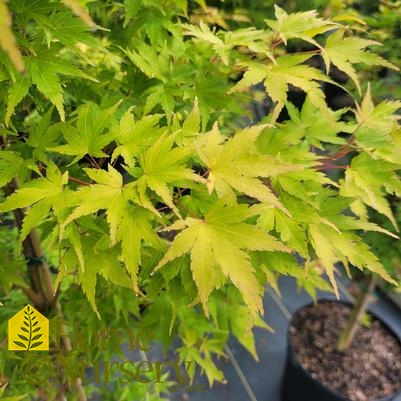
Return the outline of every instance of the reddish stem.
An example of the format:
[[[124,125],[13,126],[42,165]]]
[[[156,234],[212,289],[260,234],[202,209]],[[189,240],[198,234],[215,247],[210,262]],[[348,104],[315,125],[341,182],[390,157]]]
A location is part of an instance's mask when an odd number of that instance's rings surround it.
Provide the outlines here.
[[[81,185],[88,186],[92,185],[91,184],[85,181],[69,176],[68,179],[69,181],[77,183]]]

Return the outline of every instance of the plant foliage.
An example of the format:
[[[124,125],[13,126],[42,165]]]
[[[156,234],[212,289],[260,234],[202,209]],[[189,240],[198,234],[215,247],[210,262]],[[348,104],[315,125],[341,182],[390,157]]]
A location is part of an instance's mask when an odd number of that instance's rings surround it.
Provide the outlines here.
[[[257,358],[251,329],[264,325],[262,299],[266,284],[278,290],[277,279],[282,275],[292,275],[313,297],[318,288],[329,288],[323,276],[326,272],[332,289],[336,292],[335,266],[338,261],[375,273],[394,284],[392,272],[383,265],[363,238],[367,230],[395,237],[398,227],[387,196],[401,196],[400,165],[401,143],[397,112],[401,107],[401,101],[375,101],[363,74],[379,65],[398,72],[398,68],[377,54],[377,43],[361,32],[359,19],[322,17],[315,11],[288,12],[276,5],[260,26],[242,25],[201,1],[88,1],[0,1],[0,19],[4,28],[0,34],[1,120],[0,181],[4,193],[0,211],[5,218],[14,212],[19,230],[19,247],[28,262],[40,257],[45,268],[52,264],[58,271],[52,279],[66,321],[78,319],[89,328],[105,326],[151,328],[157,339],[168,344],[175,333],[182,342],[178,351],[181,360],[194,360],[211,382],[224,380],[213,358],[222,354],[230,332]],[[23,262],[0,260],[0,288],[19,305],[24,304],[18,287],[52,317],[52,300],[39,297],[39,289],[33,287]],[[353,94],[354,107],[334,110],[328,106],[327,86],[343,87],[331,75],[335,67],[350,79],[343,93]],[[262,99],[270,105],[262,122],[253,121],[252,106]],[[367,219],[373,208],[393,225],[385,229]],[[27,242],[39,238],[44,254],[26,254]],[[0,373],[8,378],[16,363],[1,358]],[[292,104],[291,92],[302,93],[302,104]],[[2,308],[3,323],[16,309]]]

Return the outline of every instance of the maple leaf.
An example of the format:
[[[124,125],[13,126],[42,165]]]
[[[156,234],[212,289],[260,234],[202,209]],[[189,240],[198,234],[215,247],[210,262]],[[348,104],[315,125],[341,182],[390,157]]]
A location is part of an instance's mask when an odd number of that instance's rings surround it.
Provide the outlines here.
[[[18,189],[4,200],[4,202],[0,204],[0,212],[4,212],[12,210],[24,208],[32,205],[44,199],[51,199],[59,195],[63,192],[63,186],[68,182],[68,172],[62,174],[56,166],[51,163],[48,167],[46,177],[37,178],[25,183],[22,187]]]
[[[156,249],[163,249],[163,245],[160,239],[154,231],[149,221],[152,217],[151,213],[147,210],[140,207],[126,207],[123,218],[121,220],[118,229],[117,237],[121,242],[121,257],[131,278],[131,282],[134,290],[137,294],[140,290],[137,281],[138,269],[141,263],[141,256],[143,241],[145,241]]]
[[[291,119],[279,127],[283,135],[290,137],[295,142],[299,143],[304,139],[313,146],[323,150],[325,143],[330,143],[343,145],[347,141],[338,134],[342,132],[350,133],[355,130],[354,124],[348,124],[340,120],[344,113],[348,111],[347,109],[342,109],[334,111],[329,111],[323,118],[316,106],[312,104],[309,96],[307,95],[300,112],[292,103],[286,102],[286,108]]]
[[[20,243],[24,240],[28,234],[48,212],[52,206],[56,210],[63,209],[64,203],[63,204],[65,194],[64,187],[68,181],[68,171],[62,174],[54,164],[50,163],[46,172],[46,177],[37,178],[27,182],[4,200],[0,205],[0,212],[4,212],[12,210],[24,208],[28,206],[32,206],[27,212],[24,218],[22,229],[20,233]]]
[[[259,204],[252,206],[253,210],[259,214],[258,225],[260,227],[268,232],[274,229],[279,233],[282,241],[290,247],[295,250],[303,257],[308,258],[306,231],[304,227],[293,219],[289,217],[279,209],[273,208],[263,204]]]
[[[334,266],[339,260],[346,265],[348,262],[362,270],[367,269],[379,275],[384,279],[391,283],[396,284],[375,255],[371,251],[368,245],[361,241],[359,236],[348,232],[339,232],[332,228],[326,225],[310,224],[309,231],[316,254],[326,271],[337,296],[338,296],[338,289],[334,273]]]
[[[63,91],[59,76],[62,75],[74,77],[78,77],[94,81],[97,81],[92,77],[71,64],[63,62],[55,57],[60,50],[60,46],[54,46],[50,49],[42,48],[37,52],[35,56],[26,57],[26,73],[22,76],[17,77],[15,81],[9,88],[9,95],[5,120],[7,125],[16,106],[27,94],[31,85],[35,84],[39,91],[55,105],[59,113],[61,121],[64,121],[65,117],[63,102]]]
[[[338,24],[317,17],[318,13],[314,10],[287,14],[283,9],[274,4],[276,21],[268,19],[264,21],[282,40],[286,45],[288,39],[298,38],[306,41],[318,47],[320,47],[319,43],[312,38],[333,29]]]
[[[159,214],[152,204],[147,194],[147,189],[153,190],[179,217],[181,215],[173,202],[172,196],[172,192],[168,185],[181,180],[189,180],[199,182],[204,182],[203,178],[196,174],[189,168],[185,167],[184,163],[191,157],[192,152],[189,148],[179,147],[173,147],[175,139],[175,135],[163,135],[148,149],[140,156],[140,163],[141,172],[138,179],[135,184],[137,186],[140,200],[143,206],[159,215]],[[130,168],[126,170],[130,173]]]
[[[165,83],[167,82],[167,76],[170,68],[169,65],[169,59],[166,55],[162,53],[158,53],[154,47],[142,43],[138,47],[138,51],[130,50],[125,50],[125,53],[133,64],[138,68],[146,75],[150,78],[155,78]]]
[[[76,156],[71,164],[75,163],[87,154],[96,157],[104,157],[108,155],[102,151],[114,138],[114,135],[110,133],[103,133],[110,124],[110,121],[120,103],[120,101],[113,106],[109,108],[101,110],[96,104],[92,103],[86,104],[79,109],[76,128],[67,123],[60,126],[67,144],[50,148],[50,150],[64,154]]]
[[[378,45],[379,43],[374,41],[365,39],[358,37],[350,37],[344,38],[345,31],[344,29],[340,29],[327,38],[326,42],[321,54],[326,66],[326,71],[329,72],[330,66],[332,63],[340,70],[349,76],[357,87],[359,93],[361,93],[360,83],[355,69],[353,65],[362,62],[368,65],[373,65],[384,66],[398,71],[398,68],[381,57],[366,50],[367,47],[373,45]]]
[[[113,128],[112,135],[117,144],[116,148],[113,152],[111,161],[113,162],[118,156],[122,156],[126,165],[133,168],[135,164],[135,157],[137,157],[153,143],[155,139],[161,136],[165,131],[165,127],[157,126],[163,115],[159,114],[147,115],[136,121],[132,113],[132,110],[127,110],[121,118],[119,124]]]
[[[27,94],[32,83],[31,79],[29,74],[25,74],[21,77],[19,77],[15,83],[9,87],[7,107],[5,117],[5,123],[7,127],[9,125],[10,119],[13,113],[15,108],[19,103]]]
[[[63,221],[60,231],[60,236],[64,238],[66,227],[77,218],[95,213],[101,210],[106,210],[106,220],[110,228],[110,238],[109,245],[113,246],[121,241],[121,257],[131,278],[131,283],[135,292],[139,292],[137,276],[143,240],[157,249],[163,249],[162,243],[153,230],[149,221],[152,215],[147,210],[140,207],[136,189],[132,183],[123,185],[122,175],[110,165],[108,171],[96,169],[84,169],[90,178],[97,183],[89,186],[83,187],[68,197],[68,206],[76,206],[71,214]],[[80,249],[78,244],[76,250],[79,256]]]
[[[242,91],[250,87],[263,81],[267,93],[276,104],[272,113],[271,122],[276,121],[277,117],[284,106],[287,99],[287,93],[289,90],[289,85],[292,85],[303,90],[309,97],[312,104],[325,114],[329,113],[324,94],[321,88],[320,82],[328,82],[336,86],[340,86],[316,68],[303,64],[301,64],[313,56],[310,54],[291,54],[276,58],[274,63],[266,65],[254,62],[245,64],[247,70],[244,74],[243,78],[232,88],[227,92]]]
[[[65,227],[74,220],[80,217],[91,214],[103,209],[106,210],[106,218],[110,228],[110,243],[113,245],[116,241],[117,228],[125,212],[125,207],[131,200],[135,200],[136,194],[132,184],[123,185],[123,179],[120,173],[109,164],[108,171],[97,169],[84,169],[85,173],[96,183],[90,186],[80,187],[75,193],[71,195],[68,202],[69,206],[77,206],[65,220],[62,225],[61,232],[61,236]]]
[[[252,313],[262,312],[263,308],[261,300],[261,289],[254,274],[254,269],[250,261],[250,255],[245,251],[277,251],[290,252],[289,248],[280,243],[277,239],[265,233],[255,226],[244,222],[254,213],[245,205],[226,206],[226,200],[220,200],[214,203],[203,219],[188,218],[171,226],[166,230],[179,229],[183,230],[175,238],[162,259],[155,268],[156,271],[172,260],[186,253],[191,253],[191,268],[193,279],[198,289],[201,302],[206,313],[208,313],[207,304],[208,298],[213,289],[221,285],[221,275],[230,280],[240,291],[246,304]]]
[[[228,139],[219,132],[216,124],[212,131],[199,137],[196,142],[196,147],[198,155],[209,171],[207,182],[209,192],[215,190],[220,198],[228,197],[232,200],[236,199],[235,190],[279,208],[283,208],[280,202],[269,188],[259,178],[273,176],[292,171],[297,171],[301,167],[283,162],[276,158],[258,153],[256,149],[255,142],[261,132],[268,125],[259,125],[244,129]]]
[[[361,104],[361,105],[356,104],[355,114],[358,124],[358,128],[355,132],[355,137],[358,144],[370,149],[375,148],[384,143],[388,143],[392,138],[391,134],[394,126],[401,117],[395,113],[401,108],[401,101],[395,101],[385,100],[375,106],[372,100],[370,86],[369,84],[366,93]]]
[[[394,164],[381,160],[374,160],[367,153],[363,153],[353,158],[351,165],[345,172],[345,179],[341,182],[340,193],[343,196],[356,198],[365,204],[375,209],[380,213],[386,216],[398,231],[397,224],[390,206],[386,198],[384,189],[389,193],[396,193],[399,197],[401,194],[401,182],[394,170]]]
[[[22,169],[24,165],[24,159],[20,155],[15,152],[9,151],[0,151],[0,187],[4,186],[11,181],[14,177],[18,176],[18,174]]]
[[[84,23],[78,18],[72,15],[68,10],[64,12],[58,12],[49,16],[48,20],[45,20],[43,28],[46,34],[48,43],[49,44],[56,39],[62,43],[67,47],[74,47],[78,43],[83,43],[94,48],[100,49],[99,43],[96,41],[95,37],[88,32],[88,25]]]

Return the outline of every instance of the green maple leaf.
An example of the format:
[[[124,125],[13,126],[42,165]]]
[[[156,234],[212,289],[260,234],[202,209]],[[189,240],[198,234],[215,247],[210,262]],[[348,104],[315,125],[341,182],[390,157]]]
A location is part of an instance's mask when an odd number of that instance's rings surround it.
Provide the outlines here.
[[[47,176],[35,179],[25,183],[23,186],[6,198],[4,202],[0,204],[0,212],[6,212],[12,210],[23,208],[33,205],[44,199],[51,200],[63,193],[63,186],[68,182],[68,172],[62,174],[54,164],[49,164],[47,171]]]
[[[397,122],[401,117],[395,113],[401,108],[401,101],[394,101],[386,100],[375,106],[371,97],[370,85],[369,84],[367,90],[361,105],[356,104],[357,108],[355,114],[359,126],[355,133],[356,142],[367,148],[376,149],[379,145],[389,143],[392,138],[392,131]]]
[[[138,51],[132,50],[125,50],[125,53],[133,64],[138,68],[146,75],[150,78],[154,78],[159,80],[166,84],[167,80],[167,76],[170,69],[168,56],[162,53],[158,53],[154,47],[142,43],[137,46]]]
[[[263,204],[253,205],[252,207],[255,212],[257,211],[260,216],[258,220],[258,224],[260,227],[268,232],[273,230],[273,228],[279,233],[282,241],[290,247],[297,251],[303,257],[307,258],[309,254],[307,248],[307,241],[305,228],[293,219],[289,217],[282,211],[278,209],[269,207],[269,206]]]
[[[51,14],[48,19],[43,21],[43,28],[47,36],[48,44],[55,39],[59,40],[64,45],[67,47],[73,47],[78,43],[84,43],[94,48],[97,44],[96,39],[88,31],[88,26],[85,24],[78,18],[73,15],[69,11],[61,12]]]
[[[240,291],[246,304],[252,313],[262,312],[263,308],[261,298],[262,291],[256,279],[248,251],[282,251],[287,252],[291,250],[274,238],[253,225],[248,224],[244,221],[254,213],[245,205],[226,206],[224,200],[220,200],[214,203],[203,219],[188,218],[172,225],[167,229],[181,229],[164,256],[154,270],[158,270],[170,261],[186,253],[191,253],[191,268],[193,279],[198,289],[201,302],[206,313],[208,298],[213,289],[220,287],[223,276],[232,282]]]
[[[288,39],[297,38],[304,40],[320,48],[320,45],[312,38],[318,35],[333,29],[338,25],[334,23],[317,17],[318,13],[314,10],[287,14],[283,9],[274,4],[276,20],[265,20],[266,24],[275,32],[276,32],[286,45]]]
[[[100,210],[106,210],[106,219],[110,227],[110,242],[113,246],[116,242],[117,228],[125,212],[125,208],[131,200],[136,201],[136,194],[135,190],[131,184],[123,185],[123,179],[120,173],[110,165],[108,171],[97,169],[84,169],[85,173],[96,183],[90,186],[80,187],[78,191],[71,195],[68,201],[69,206],[77,206],[65,220],[62,225],[62,232],[65,227],[74,220],[80,217],[98,212]]]
[[[372,45],[378,45],[378,42],[357,37],[350,37],[344,38],[345,30],[340,29],[328,37],[321,54],[325,63],[327,72],[329,71],[331,63],[332,64],[349,76],[357,87],[359,93],[361,92],[360,83],[355,69],[354,64],[363,62],[368,65],[373,65],[384,66],[398,71],[398,68],[381,57],[373,53],[369,52],[366,48]]]
[[[109,164],[109,171],[94,169],[85,169],[86,173],[96,184],[80,188],[77,192],[70,195],[67,202],[67,206],[75,206],[74,210],[63,222],[60,235],[64,237],[67,226],[73,221],[81,217],[96,213],[100,210],[105,210],[107,223],[110,229],[110,237],[108,243],[111,247],[121,242],[121,257],[131,278],[131,285],[135,291],[139,292],[137,277],[143,241],[155,248],[163,249],[161,241],[153,231],[150,221],[152,214],[138,205],[139,201],[133,183],[123,185],[122,175]],[[82,266],[84,266],[83,253],[78,242],[75,249]]]
[[[24,159],[18,154],[14,152],[10,151],[0,151],[0,187],[2,187],[8,183],[22,171],[24,164]]]
[[[137,157],[154,142],[156,138],[160,137],[165,131],[165,127],[159,127],[158,124],[163,115],[159,114],[155,114],[142,117],[141,119],[136,121],[131,110],[127,110],[121,118],[118,125],[112,130],[112,134],[117,145],[112,155],[112,163],[118,156],[122,156],[126,165],[133,168],[135,164],[135,157]]]
[[[199,137],[196,142],[196,146],[199,157],[208,169],[209,173],[207,180],[207,186],[210,192],[215,189],[219,198],[229,197],[233,201],[236,197],[234,190],[279,208],[284,208],[269,187],[262,182],[261,178],[275,176],[283,173],[300,170],[299,166],[283,162],[271,156],[261,154],[257,152],[255,142],[266,125],[259,125],[244,129],[228,139],[219,132],[217,124],[212,131]]]
[[[5,117],[5,123],[8,127],[10,120],[15,108],[19,103],[27,94],[32,83],[31,78],[28,73],[23,75],[24,76],[18,78],[14,84],[9,87],[7,107]]]
[[[87,154],[96,157],[105,157],[108,155],[102,151],[114,138],[113,134],[109,132],[104,132],[110,124],[112,118],[120,102],[111,107],[106,109],[101,109],[93,103],[86,104],[79,109],[76,128],[69,124],[64,124],[60,126],[67,144],[50,148],[50,150],[64,154],[76,156],[71,164],[75,163]]]
[[[131,282],[135,292],[139,292],[138,282],[137,281],[138,269],[141,263],[141,252],[144,241],[156,249],[163,249],[163,245],[160,239],[155,233],[150,223],[152,215],[148,210],[138,207],[128,207],[118,228],[117,238],[121,241],[121,257],[131,278]]]
[[[143,206],[154,212],[158,215],[159,214],[150,201],[147,191],[149,189],[153,191],[179,216],[180,214],[173,202],[172,195],[172,190],[168,184],[172,184],[177,181],[188,180],[199,182],[204,182],[203,178],[196,174],[189,168],[185,167],[185,162],[191,157],[192,152],[189,148],[179,147],[173,147],[175,139],[175,135],[163,135],[148,149],[141,155],[139,164],[141,170],[140,175],[136,183],[138,190],[140,200]]]
[[[383,160],[375,160],[365,153],[362,153],[353,159],[350,168],[346,169],[345,178],[341,183],[341,190],[340,194],[343,196],[356,198],[365,204],[375,209],[380,213],[384,215],[392,222],[393,226],[397,229],[397,224],[390,206],[385,196],[387,191],[387,193],[401,195],[401,182],[395,172],[394,172],[396,165]]]
[[[8,124],[15,107],[27,94],[31,85],[35,84],[39,91],[55,105],[59,113],[61,120],[64,121],[65,117],[63,102],[63,90],[59,75],[82,78],[96,81],[96,80],[76,67],[56,57],[60,49],[57,45],[49,49],[41,48],[35,56],[26,57],[26,73],[16,78],[15,82],[10,86],[9,91],[5,121]]]
[[[86,10],[83,6],[81,1],[75,0],[62,0],[62,1],[66,6],[70,8],[72,12],[78,16],[87,26],[93,29],[97,26],[96,25]]]
[[[65,192],[64,187],[68,181],[68,171],[62,174],[55,165],[51,163],[48,167],[46,173],[46,177],[37,178],[23,184],[24,185],[9,196],[5,200],[0,206],[0,212],[4,212],[12,210],[19,209],[31,206],[27,211],[23,221],[23,225],[20,234],[20,242],[22,242],[30,232],[48,212],[52,207],[56,212],[63,209]]]
[[[367,269],[391,283],[395,284],[395,282],[388,273],[375,255],[371,251],[368,245],[361,241],[360,237],[352,233],[346,232],[341,233],[326,225],[316,224],[309,225],[309,231],[314,249],[318,258],[328,274],[330,281],[338,297],[338,290],[334,273],[334,266],[339,260],[346,265],[348,262],[362,270]]]
[[[291,103],[287,102],[286,107],[291,119],[280,127],[282,134],[290,138],[298,143],[305,139],[312,145],[320,149],[326,148],[323,144],[328,143],[339,144],[341,145],[346,143],[345,139],[339,136],[340,132],[352,133],[356,126],[339,121],[343,114],[349,110],[343,109],[333,111],[329,111],[323,118],[317,107],[311,103],[310,96],[307,96],[302,106],[301,112]]]
[[[248,47],[249,49],[258,53],[262,53],[271,58],[271,54],[266,43],[266,32],[262,30],[257,30],[253,27],[249,28],[240,29],[233,31],[226,32],[222,31],[214,32],[202,20],[198,26],[187,24],[181,24],[184,29],[184,34],[191,36],[210,44],[217,55],[219,55],[225,65],[229,65],[229,60],[230,54],[235,47]]]
[[[324,94],[321,88],[320,81],[327,82],[339,86],[326,75],[317,69],[302,63],[309,59],[313,55],[309,54],[301,54],[291,55],[292,54],[279,57],[272,63],[267,65],[258,63],[246,63],[247,70],[242,78],[229,92],[244,90],[263,81],[267,93],[276,104],[272,114],[271,121],[275,121],[285,104],[290,84],[301,89],[307,93],[312,104],[322,112],[329,113]]]

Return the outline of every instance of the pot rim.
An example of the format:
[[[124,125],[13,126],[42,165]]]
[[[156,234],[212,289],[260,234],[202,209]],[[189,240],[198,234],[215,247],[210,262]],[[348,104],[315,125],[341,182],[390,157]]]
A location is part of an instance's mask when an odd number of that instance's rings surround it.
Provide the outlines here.
[[[291,359],[291,361],[295,367],[303,371],[309,378],[314,383],[322,387],[334,396],[340,398],[344,401],[353,401],[351,399],[327,386],[319,380],[314,378],[309,371],[304,368],[297,358],[291,342],[290,328],[295,316],[303,309],[321,302],[328,302],[344,304],[349,306],[353,306],[352,301],[341,299],[334,299],[329,297],[327,298],[320,298],[315,301],[312,301],[297,308],[292,314],[287,331],[287,357]],[[381,322],[398,340],[401,345],[401,336],[393,330],[385,320],[378,315],[377,311],[372,311],[368,306],[368,313]],[[400,388],[395,392],[384,397],[370,400],[371,401],[387,401],[392,399],[401,394],[401,385]]]

